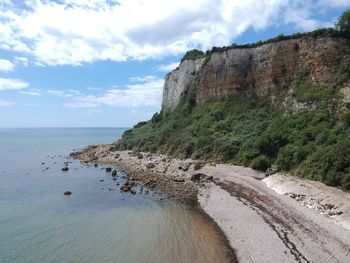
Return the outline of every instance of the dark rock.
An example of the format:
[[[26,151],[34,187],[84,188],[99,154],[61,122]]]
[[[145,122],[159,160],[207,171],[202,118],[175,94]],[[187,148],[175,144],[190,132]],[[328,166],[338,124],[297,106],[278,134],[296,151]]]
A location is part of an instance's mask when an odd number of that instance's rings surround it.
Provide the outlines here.
[[[103,182],[105,181],[101,179],[100,181],[99,179],[99,182]]]
[[[204,179],[207,181],[214,181],[214,180],[213,176],[208,176]]]
[[[143,155],[140,153],[138,153],[137,156],[138,159],[143,159]]]
[[[148,163],[146,166],[147,169],[151,169],[155,167],[155,164],[153,163]]]
[[[62,168],[62,171],[68,171],[70,169],[68,168],[70,167],[66,166]]]
[[[117,153],[117,155],[116,153],[114,158],[117,159],[120,157],[120,154]]]
[[[191,164],[189,163],[184,163],[186,164],[182,164],[178,169],[184,171],[188,171],[189,167],[190,169]]]
[[[117,176],[117,171],[115,170],[112,171],[112,176],[115,177]]]
[[[94,167],[98,167],[98,164],[96,163],[95,162]]]
[[[104,170],[106,170],[106,172],[111,172],[112,171],[112,167],[108,167]]]
[[[208,181],[213,181],[213,176],[207,176],[206,174],[202,173],[196,173],[191,176],[191,181],[197,183],[199,183],[205,180]]]
[[[203,164],[201,163],[195,163],[193,168],[194,170],[198,170],[202,168],[203,166]]]
[[[66,196],[70,196],[72,193],[73,192],[69,190],[65,190],[63,194]]]
[[[180,183],[185,182],[185,179],[183,178],[174,178],[173,181],[178,182],[182,182]]]
[[[45,162],[40,163],[43,165],[45,165]]]

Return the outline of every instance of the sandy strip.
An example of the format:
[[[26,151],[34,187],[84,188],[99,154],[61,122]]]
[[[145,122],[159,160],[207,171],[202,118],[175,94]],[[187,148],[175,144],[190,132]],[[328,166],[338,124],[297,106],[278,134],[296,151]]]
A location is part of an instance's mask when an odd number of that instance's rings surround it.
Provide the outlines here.
[[[349,228],[350,210],[350,194],[326,186],[321,183],[306,181],[283,175],[274,175],[265,179],[263,174],[248,168],[223,164],[211,165],[207,164],[200,168],[194,168],[196,162],[192,160],[179,160],[160,155],[142,153],[138,156],[129,152],[112,151],[110,146],[104,145],[86,151],[74,156],[85,161],[116,163],[129,168],[136,174],[148,175],[139,179],[144,181],[152,179],[156,187],[163,187],[162,191],[168,192],[176,199],[177,192],[182,199],[189,192],[198,194],[198,202],[203,211],[211,217],[223,231],[232,247],[235,251],[239,262],[350,262],[350,232]],[[194,175],[201,175],[199,182],[193,182]],[[203,180],[212,176],[214,180]]]

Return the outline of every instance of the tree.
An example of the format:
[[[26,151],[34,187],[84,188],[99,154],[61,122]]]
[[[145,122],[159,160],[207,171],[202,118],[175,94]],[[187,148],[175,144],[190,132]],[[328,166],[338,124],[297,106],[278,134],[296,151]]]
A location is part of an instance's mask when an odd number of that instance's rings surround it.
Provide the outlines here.
[[[342,14],[338,20],[337,24],[336,25],[337,30],[347,35],[350,35],[350,10],[347,10]]]

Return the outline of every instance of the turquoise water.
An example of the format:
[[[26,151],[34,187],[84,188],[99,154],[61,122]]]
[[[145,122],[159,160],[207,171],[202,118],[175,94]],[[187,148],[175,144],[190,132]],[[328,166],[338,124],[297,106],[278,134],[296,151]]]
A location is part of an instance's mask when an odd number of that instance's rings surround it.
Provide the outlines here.
[[[0,262],[163,262],[226,262],[224,244],[211,222],[195,209],[167,200],[163,200],[157,195],[133,195],[129,193],[121,193],[115,181],[99,167],[89,167],[67,157],[72,150],[89,144],[110,143],[119,138],[125,129],[103,128],[49,128],[45,129],[0,129]],[[68,172],[62,172],[61,169],[66,161],[70,161]],[[68,197],[62,194],[66,190],[70,190],[74,193]]]

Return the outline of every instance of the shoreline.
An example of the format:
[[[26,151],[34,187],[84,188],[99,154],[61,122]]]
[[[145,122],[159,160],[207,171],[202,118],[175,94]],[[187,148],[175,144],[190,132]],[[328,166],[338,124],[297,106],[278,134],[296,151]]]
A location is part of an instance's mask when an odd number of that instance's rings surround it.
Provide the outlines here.
[[[192,160],[179,160],[163,155],[125,151],[117,151],[113,144],[91,146],[70,155],[86,163],[117,164],[129,174],[132,180],[141,181],[147,186],[156,188],[175,200],[188,204],[196,205],[213,221],[235,255],[239,262],[261,262],[262,257],[268,262],[350,262],[350,194],[321,184],[279,174],[265,178],[264,174],[247,168],[225,164],[206,164]]]

